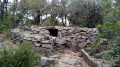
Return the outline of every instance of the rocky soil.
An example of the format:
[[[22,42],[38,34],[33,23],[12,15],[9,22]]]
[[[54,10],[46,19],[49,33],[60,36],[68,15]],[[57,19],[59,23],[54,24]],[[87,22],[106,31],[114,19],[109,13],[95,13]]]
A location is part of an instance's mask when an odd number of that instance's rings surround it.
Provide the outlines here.
[[[58,62],[58,67],[90,67],[86,62],[83,57],[79,57],[79,52],[76,53],[70,50],[67,49],[63,52],[65,53],[60,53],[61,57],[60,55],[60,60]]]
[[[41,67],[39,66],[46,67],[80,67],[90,67],[91,64],[88,62],[86,62],[90,60],[86,60],[86,59],[83,54],[82,56],[81,49],[85,49],[85,50],[88,55],[92,53],[92,52],[89,48],[90,46],[98,41],[97,38],[97,34],[98,30],[95,28],[87,28],[69,27],[56,27],[58,26],[52,27],[41,27],[34,26],[30,27],[26,27],[22,29],[17,28],[12,30],[10,39],[5,39],[3,35],[0,35],[0,50],[1,50],[3,46],[8,47],[12,47],[16,48],[19,47],[15,44],[20,44],[24,41],[28,41],[32,43],[33,43],[34,46],[33,47],[40,53],[42,57],[41,56],[41,61],[39,65],[34,67]],[[96,53],[95,55],[91,54],[94,56],[89,56],[92,60],[93,58],[92,62],[96,62],[98,66],[96,67],[111,67],[111,65],[108,61],[101,59],[103,55],[103,53],[101,54]],[[107,47],[106,45],[108,44],[106,39],[102,40],[101,41],[100,49],[103,49]],[[111,54],[110,50],[108,53],[108,54],[110,53]],[[14,41],[14,45],[13,43]],[[119,64],[118,62],[117,64]]]

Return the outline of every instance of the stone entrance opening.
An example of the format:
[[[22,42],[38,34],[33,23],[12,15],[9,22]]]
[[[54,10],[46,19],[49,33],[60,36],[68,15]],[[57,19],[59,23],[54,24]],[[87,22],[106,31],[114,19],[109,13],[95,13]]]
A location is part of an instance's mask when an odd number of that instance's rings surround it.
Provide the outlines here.
[[[58,29],[48,29],[48,31],[49,31],[51,36],[57,37],[58,35]]]

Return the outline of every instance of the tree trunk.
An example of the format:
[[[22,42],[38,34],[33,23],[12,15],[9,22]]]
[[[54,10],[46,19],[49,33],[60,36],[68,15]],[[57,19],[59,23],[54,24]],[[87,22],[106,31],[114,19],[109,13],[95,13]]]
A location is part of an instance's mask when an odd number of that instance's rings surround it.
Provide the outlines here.
[[[65,26],[67,22],[67,15],[65,15]]]
[[[41,10],[37,10],[37,18],[35,20],[35,25],[39,25],[40,21],[40,16],[41,18],[40,11]]]
[[[4,3],[1,2],[1,21],[3,21],[4,13]]]

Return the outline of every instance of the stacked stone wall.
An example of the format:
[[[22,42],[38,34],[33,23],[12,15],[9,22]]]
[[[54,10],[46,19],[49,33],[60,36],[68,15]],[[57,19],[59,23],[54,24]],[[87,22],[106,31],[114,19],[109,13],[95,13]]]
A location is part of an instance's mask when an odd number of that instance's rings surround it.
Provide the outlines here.
[[[75,51],[90,46],[92,44],[96,43],[97,39],[97,35],[98,31],[96,28],[87,28],[71,27],[62,27],[56,26],[42,27],[36,26],[32,26],[29,28],[30,27],[26,27],[22,29],[15,28],[17,29],[12,30],[11,39],[15,41],[16,43],[20,43],[24,41],[28,41],[32,42],[38,51],[42,52],[46,50],[50,51],[49,52],[50,54],[53,48],[53,46],[60,47],[60,46],[64,46],[71,49]],[[56,37],[51,35],[51,33],[56,33],[56,32],[50,32],[50,30],[58,30],[57,33],[56,35],[57,35]]]

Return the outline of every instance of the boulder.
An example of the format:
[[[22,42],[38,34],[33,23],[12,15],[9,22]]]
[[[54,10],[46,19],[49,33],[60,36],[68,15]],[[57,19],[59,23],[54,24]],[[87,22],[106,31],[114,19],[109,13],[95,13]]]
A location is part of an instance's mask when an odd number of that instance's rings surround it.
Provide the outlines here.
[[[20,29],[18,28],[11,30],[12,33],[20,33]]]
[[[56,42],[56,43],[61,44],[66,44],[66,39],[64,38],[58,39],[57,37]]]
[[[41,57],[41,59],[40,66],[45,67],[47,66],[50,67],[51,63],[52,64],[54,65],[57,60],[58,62],[58,59],[51,58],[45,57]]]
[[[44,48],[53,49],[53,46],[50,44],[42,44],[43,49]]]
[[[88,42],[83,42],[78,44],[78,48],[80,48],[81,49],[86,47],[87,43]]]

